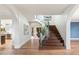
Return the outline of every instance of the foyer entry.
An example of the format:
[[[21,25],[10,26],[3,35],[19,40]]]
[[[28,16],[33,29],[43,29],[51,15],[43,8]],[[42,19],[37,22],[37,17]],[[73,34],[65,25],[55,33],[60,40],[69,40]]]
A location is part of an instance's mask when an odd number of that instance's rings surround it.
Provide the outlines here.
[[[48,36],[44,36],[46,37],[42,40],[42,45],[41,47],[40,41],[40,37],[36,36],[36,38],[33,38],[30,40],[25,44],[24,45],[22,48],[23,49],[32,49],[45,50],[53,50],[57,49],[55,50],[60,49],[64,49],[64,40],[62,38],[55,25],[51,26],[49,26],[49,32]]]

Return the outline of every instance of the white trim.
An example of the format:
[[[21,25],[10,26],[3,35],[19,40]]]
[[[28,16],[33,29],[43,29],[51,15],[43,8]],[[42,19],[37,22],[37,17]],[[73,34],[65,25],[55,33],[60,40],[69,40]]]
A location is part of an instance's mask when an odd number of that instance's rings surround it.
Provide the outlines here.
[[[71,23],[72,22],[79,22],[79,19],[72,19]]]
[[[66,31],[66,39],[65,43],[66,45],[66,49],[71,49],[71,45],[70,42],[71,44],[70,39],[70,25],[71,19],[69,19],[68,21],[67,19]]]
[[[26,43],[30,40],[32,39],[29,39],[25,41],[18,45],[14,46],[15,49],[19,49],[20,48]]]
[[[70,40],[79,40],[79,38],[70,38]]]

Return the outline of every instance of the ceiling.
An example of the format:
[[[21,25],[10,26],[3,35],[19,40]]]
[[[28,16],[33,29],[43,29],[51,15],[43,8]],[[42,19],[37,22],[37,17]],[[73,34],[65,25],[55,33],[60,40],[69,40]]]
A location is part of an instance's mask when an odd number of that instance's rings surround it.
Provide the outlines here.
[[[72,6],[74,5],[71,4],[13,4],[14,7],[26,17],[31,19],[32,17],[33,19],[34,15],[56,15],[61,14],[65,11]],[[11,18],[13,14],[12,13],[6,6],[7,5],[0,5],[0,18]]]
[[[4,5],[0,5],[0,19],[9,18],[13,17],[12,16],[12,14],[8,8]]]
[[[70,5],[68,4],[18,4],[14,5],[22,14],[27,15],[27,14],[30,15],[28,14],[39,15],[52,15],[59,14],[63,13],[66,9],[72,6],[70,3]]]
[[[74,13],[73,12],[72,19],[77,20],[75,19],[79,19],[79,6]]]

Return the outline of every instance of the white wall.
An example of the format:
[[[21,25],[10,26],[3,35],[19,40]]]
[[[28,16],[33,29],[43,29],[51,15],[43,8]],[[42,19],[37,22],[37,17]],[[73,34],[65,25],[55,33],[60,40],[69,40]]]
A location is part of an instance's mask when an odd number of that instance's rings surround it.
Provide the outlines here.
[[[67,28],[70,23],[66,20],[68,20],[66,15],[55,15],[54,18],[55,16],[55,21],[54,22],[56,26],[59,31],[59,32],[62,37],[64,41],[65,47],[66,49],[70,49],[70,45],[69,34],[68,31],[69,33],[69,29]],[[68,35],[66,35],[67,33]]]
[[[71,45],[70,38],[70,24],[71,20],[70,17],[67,16],[66,20],[67,18],[66,30],[66,38],[65,42],[66,46],[66,49],[71,49]]]
[[[51,25],[55,25],[55,21],[54,23],[55,19],[55,15],[53,15],[51,21],[49,21],[50,26]]]
[[[18,46],[20,38],[19,37],[19,23],[17,19],[13,19],[12,22],[13,22],[12,25],[12,44],[14,47],[15,48],[20,48]]]
[[[65,16],[61,15],[55,15],[57,16],[53,16],[55,17],[55,21],[54,21],[56,26],[60,33],[60,34],[65,41],[66,37],[66,21]]]
[[[64,40],[66,39],[66,16],[62,15],[52,15],[52,20],[50,21],[50,25],[56,25],[56,26],[59,31],[61,35]]]
[[[70,26],[71,18],[78,7],[78,5],[73,5],[72,7],[67,9],[62,15],[63,15],[67,16],[65,17],[66,21],[66,40],[65,41],[66,49],[71,49],[71,45],[70,38]]]
[[[12,6],[10,7],[15,17],[12,21],[13,21],[13,25],[12,23],[13,27],[12,32],[12,43],[15,49],[16,48],[21,48],[21,46],[27,42],[29,39],[30,41],[31,35],[30,26],[27,31],[29,31],[29,34],[24,35],[24,24],[28,26],[29,26],[29,24],[26,17],[25,17],[17,10],[15,10],[17,9]]]
[[[19,31],[20,37],[19,35],[20,39],[19,41],[20,45],[22,45],[28,41],[29,39],[30,41],[31,35],[29,24],[26,18],[20,14],[19,17]],[[24,34],[24,25],[28,26],[27,30],[29,33],[25,35]]]
[[[19,14],[18,16],[19,16],[17,20],[18,21],[14,21],[14,28],[15,26],[14,31],[14,35],[13,40],[14,38],[13,43],[14,41],[14,46],[15,48],[19,48],[29,40],[30,40],[31,36],[29,24],[27,20],[23,15]],[[29,34],[24,35],[24,25],[27,25],[28,26],[28,30]]]
[[[67,19],[70,19],[66,16],[68,15],[52,15],[52,20],[50,24],[51,25],[56,25],[57,28],[64,41],[65,47],[66,49],[70,49],[70,37],[69,39],[70,35],[70,30],[69,32],[70,25],[69,27],[70,23],[70,20]]]

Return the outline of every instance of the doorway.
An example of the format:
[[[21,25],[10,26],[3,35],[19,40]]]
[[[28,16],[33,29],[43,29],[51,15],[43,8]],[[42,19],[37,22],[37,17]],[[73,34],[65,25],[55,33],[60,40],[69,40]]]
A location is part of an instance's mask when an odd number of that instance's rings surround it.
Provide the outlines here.
[[[78,21],[76,22],[70,22],[70,36],[71,44],[71,48],[72,50],[76,50],[79,49],[78,46],[79,48],[79,22]]]
[[[6,49],[11,49],[12,47],[12,19],[1,19],[1,23],[0,21],[1,25],[0,27],[1,39],[1,40],[0,44],[1,42],[0,46],[2,50],[3,48]]]

